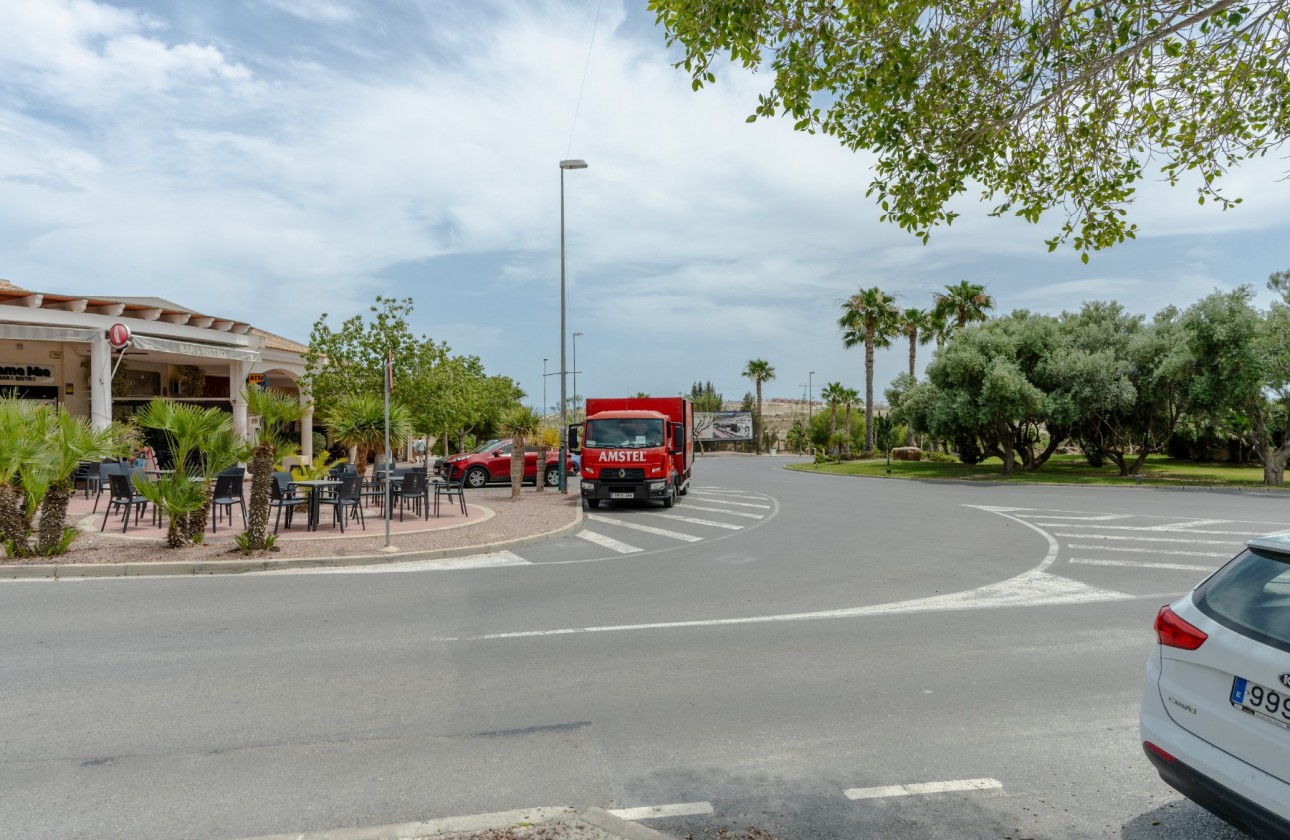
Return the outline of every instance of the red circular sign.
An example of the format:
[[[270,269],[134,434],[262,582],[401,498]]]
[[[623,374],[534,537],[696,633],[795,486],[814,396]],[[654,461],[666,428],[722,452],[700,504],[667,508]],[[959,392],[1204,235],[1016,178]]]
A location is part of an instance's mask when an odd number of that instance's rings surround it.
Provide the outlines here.
[[[108,330],[108,339],[110,346],[114,349],[121,350],[130,344],[131,334],[129,327],[121,323],[116,323]]]

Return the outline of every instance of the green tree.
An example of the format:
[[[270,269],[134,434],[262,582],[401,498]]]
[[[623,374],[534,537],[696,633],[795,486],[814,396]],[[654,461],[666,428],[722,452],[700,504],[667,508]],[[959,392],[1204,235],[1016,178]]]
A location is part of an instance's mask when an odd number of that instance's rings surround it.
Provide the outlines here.
[[[934,310],[940,315],[943,322],[950,324],[952,329],[962,330],[969,323],[983,322],[989,319],[989,312],[995,305],[994,299],[986,293],[984,286],[963,281],[956,285],[945,287],[945,292],[934,293],[933,297],[935,302]]]
[[[1202,202],[1232,203],[1219,192],[1218,182],[1230,166],[1273,149],[1285,140],[1290,87],[1285,40],[1286,10],[1280,2],[1257,5],[1223,0],[1176,4],[1161,0],[1112,0],[1088,5],[999,3],[973,0],[937,6],[893,0],[879,5],[818,0],[648,0],[695,89],[716,82],[715,64],[724,55],[767,80],[750,121],[785,114],[799,131],[827,133],[850,150],[870,150],[877,158],[869,192],[881,206],[882,218],[927,239],[931,227],[953,221],[952,201],[972,188],[993,205],[992,215],[1017,215],[1035,224],[1048,209],[1066,215],[1048,248],[1069,240],[1082,256],[1136,235],[1126,211],[1150,166],[1157,166],[1171,185],[1191,177]]]
[[[259,437],[252,448],[248,470],[252,478],[251,494],[248,503],[247,529],[240,541],[243,551],[265,550],[272,544],[267,530],[274,468],[293,448],[286,435],[287,423],[299,421],[303,415],[303,408],[297,395],[281,391],[252,388],[245,393],[249,413],[261,418]]]
[[[873,421],[873,393],[874,349],[890,347],[891,340],[897,333],[898,311],[892,298],[877,287],[861,290],[842,303],[843,313],[837,324],[843,331],[843,344],[847,349],[863,344],[865,351],[865,436],[864,453],[867,457],[874,452]]]
[[[348,447],[355,447],[357,454],[355,465],[360,475],[364,474],[368,464],[368,453],[384,451],[386,439],[386,412],[384,396],[370,393],[352,393],[341,395],[333,399],[323,418],[324,422],[330,429],[335,440]],[[391,442],[402,440],[411,434],[412,426],[410,413],[401,402],[391,401],[389,407],[389,438]]]
[[[694,382],[691,389],[691,395],[694,410],[700,412],[719,412],[723,410],[723,399],[721,394],[716,391],[713,384],[709,381],[705,383]]]
[[[43,435],[45,444],[41,457],[26,474],[32,492],[42,486],[36,552],[48,556],[64,553],[79,530],[67,525],[67,506],[74,489],[74,472],[81,462],[94,462],[128,453],[132,438],[126,428],[115,422],[102,429],[95,428],[88,418],[73,416],[61,405],[56,408],[35,412],[36,417],[44,419]]]
[[[849,456],[851,452],[852,444],[855,438],[853,433],[852,414],[853,407],[861,397],[856,389],[844,388],[841,396],[845,411],[845,423],[846,441],[844,454]]]
[[[837,432],[837,408],[845,402],[846,390],[840,382],[833,382],[825,385],[821,390],[821,398],[829,407],[829,436],[831,441]]]
[[[741,375],[752,380],[755,386],[756,394],[756,419],[754,435],[756,450],[759,454],[762,450],[761,446],[762,430],[764,426],[763,419],[763,383],[775,379],[775,368],[765,360],[758,358],[749,361]]]

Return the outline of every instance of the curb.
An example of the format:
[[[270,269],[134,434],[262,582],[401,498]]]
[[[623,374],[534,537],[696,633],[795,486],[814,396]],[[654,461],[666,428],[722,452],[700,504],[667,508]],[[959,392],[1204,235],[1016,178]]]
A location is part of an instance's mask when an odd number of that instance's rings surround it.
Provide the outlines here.
[[[589,808],[580,813],[569,806],[526,809],[388,825],[327,830],[323,831],[266,835],[242,840],[408,840],[500,828],[582,822],[626,840],[673,840],[669,836],[621,818],[599,808]]]
[[[505,550],[559,538],[575,532],[583,526],[584,514],[580,504],[571,523],[546,532],[490,544],[480,544],[399,554],[358,555],[314,558],[216,560],[113,564],[41,564],[0,566],[0,579],[46,579],[165,576],[229,574],[275,570],[375,565],[450,558]]]

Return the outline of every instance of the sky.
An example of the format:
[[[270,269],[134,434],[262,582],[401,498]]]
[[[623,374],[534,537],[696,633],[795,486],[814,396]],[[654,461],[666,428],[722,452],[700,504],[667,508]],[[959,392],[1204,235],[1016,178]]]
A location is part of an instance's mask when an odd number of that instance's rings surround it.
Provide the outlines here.
[[[1282,151],[1234,171],[1225,181],[1245,202],[1231,212],[1197,204],[1193,189],[1148,182],[1129,211],[1140,237],[1081,261],[1072,248],[1046,249],[1061,220],[992,219],[974,197],[955,204],[963,215],[926,244],[886,222],[866,192],[874,159],[776,120],[747,123],[764,79],[729,64],[718,69],[718,83],[695,93],[643,0],[386,0],[378,3],[355,0],[6,0],[0,15],[0,276],[26,289],[73,294],[160,296],[205,314],[237,319],[306,344],[312,324],[325,312],[332,325],[369,308],[377,295],[414,298],[413,329],[517,381],[537,408],[559,400],[560,355],[561,159],[586,159],[588,167],[564,175],[566,335],[576,333],[577,392],[586,396],[688,393],[693,382],[710,382],[731,401],[753,388],[741,374],[750,359],[765,359],[775,370],[764,396],[796,399],[833,381],[864,393],[863,348],[845,350],[836,324],[842,300],[862,288],[881,286],[903,307],[929,307],[934,292],[963,280],[986,285],[1001,314],[1017,309],[1056,314],[1090,300],[1114,299],[1144,316],[1248,283],[1263,292],[1269,273],[1289,268],[1290,168]],[[907,367],[907,348],[901,345],[877,353],[876,393]],[[565,365],[575,370],[572,339]]]

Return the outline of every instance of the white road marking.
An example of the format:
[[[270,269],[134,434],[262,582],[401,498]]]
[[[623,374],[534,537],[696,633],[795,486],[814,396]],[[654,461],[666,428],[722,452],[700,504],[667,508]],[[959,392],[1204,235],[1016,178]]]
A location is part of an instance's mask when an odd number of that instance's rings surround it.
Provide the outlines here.
[[[1171,531],[1183,529],[1188,529],[1194,526],[1224,524],[1229,520],[1215,519],[1202,519],[1200,520],[1192,520],[1154,526],[1150,526],[1145,530],[1152,530]]]
[[[649,526],[638,523],[596,514],[588,514],[586,518],[591,521],[601,522],[612,525],[631,529],[688,542],[695,542],[702,541],[703,537],[696,536]]]
[[[1027,514],[1017,514],[1020,516],[1028,516],[1043,517],[1048,519],[1065,520],[1094,521],[1103,521],[1128,518],[1131,515],[1122,514],[1082,515],[1054,515],[1044,511],[1034,511]]]
[[[654,516],[693,524],[726,529],[731,530],[742,530],[744,526],[685,516],[679,514],[650,511],[645,511],[646,515]]]
[[[1232,556],[1232,552],[1222,553],[1192,552],[1160,548],[1140,548],[1114,547],[1101,545],[1071,544],[1069,548],[1074,549],[1137,553],[1144,553],[1158,555],[1167,555],[1201,557],[1228,558]]]
[[[1228,546],[1239,545],[1237,541],[1225,540],[1198,540],[1182,538],[1162,537],[1144,537],[1113,535],[1105,535],[1070,533],[1056,533],[1055,536],[1067,538],[1097,539],[1108,540],[1161,543],[1186,543],[1192,545],[1224,545]]]
[[[767,510],[771,509],[773,505],[730,501],[723,497],[718,497],[706,496],[700,501],[713,504],[721,504],[733,506],[744,507]]]
[[[1068,522],[1038,522],[1034,525],[1045,527],[1086,527],[1092,530],[1100,531],[1105,530],[1113,530],[1143,532],[1160,531],[1164,529],[1148,526],[1096,525],[1082,526]],[[1241,537],[1248,539],[1258,532],[1243,531],[1199,530],[1173,529],[1175,533],[1182,533],[1204,535],[1229,535]]]
[[[1069,562],[1073,564],[1101,566],[1112,566],[1170,570],[1180,570],[1192,572],[1208,572],[1213,571],[1215,567],[1198,565],[1161,563],[1146,563],[1124,560],[1116,560],[1081,558],[1072,558]]]
[[[682,816],[702,815],[713,813],[713,806],[708,802],[694,802],[611,810],[608,812],[623,819],[631,821],[656,818]]]
[[[766,515],[745,512],[741,511],[734,511],[718,508],[702,507],[687,503],[684,507],[685,510],[693,510],[709,512],[718,512],[726,515],[735,516],[759,520],[764,519]]]
[[[465,556],[370,565],[278,569],[254,573],[260,575],[307,574],[363,574],[430,571],[445,571],[521,565],[532,565],[529,561],[509,551],[495,552]]]
[[[967,791],[997,790],[1003,788],[1000,781],[989,778],[950,781],[849,789],[843,792],[848,799],[856,800]]]
[[[621,554],[633,553],[643,551],[643,549],[592,531],[583,530],[578,532],[575,536]]]

